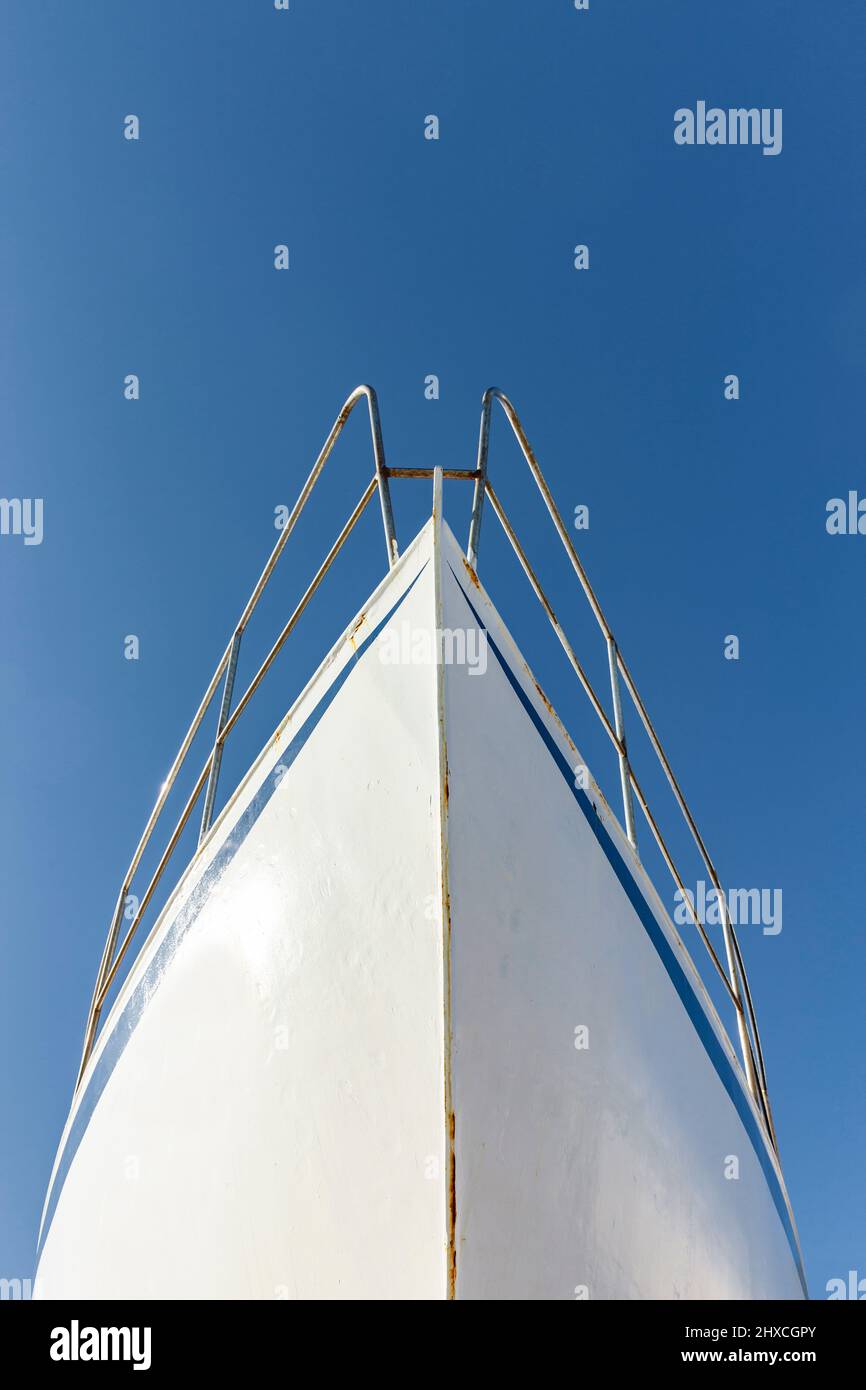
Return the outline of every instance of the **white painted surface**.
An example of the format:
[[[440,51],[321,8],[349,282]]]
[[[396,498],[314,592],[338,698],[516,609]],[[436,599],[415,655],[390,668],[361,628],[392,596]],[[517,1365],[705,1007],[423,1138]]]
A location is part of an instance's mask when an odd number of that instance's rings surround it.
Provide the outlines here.
[[[60,1196],[39,1265],[37,1297],[437,1297],[443,1288],[445,1239],[441,960],[435,788],[435,678],[429,666],[383,666],[375,643],[361,657],[234,857],[158,983],[97,1104]],[[390,579],[348,644],[344,644],[216,831],[214,849],[289,745],[292,733],[312,713],[336,673],[429,559],[429,531]],[[399,610],[399,620],[430,624],[433,570],[429,564]],[[154,948],[147,950],[131,984],[144,973]],[[121,1012],[115,1007],[102,1046]]]
[[[483,592],[471,584],[451,532],[427,526],[316,676],[231,802],[158,923],[103,1029],[78,1102],[91,1116],[62,1184],[64,1146],[75,1149],[76,1110],[66,1127],[35,1292],[40,1297],[444,1298],[450,1295],[449,1092],[455,1120],[456,1296],[468,1298],[572,1298],[584,1284],[592,1297],[801,1297],[794,1261],[751,1141],[655,949],[561,773],[491,650],[484,676],[419,660],[383,663],[380,643],[362,644],[405,593],[386,628],[405,638],[475,625],[454,569],[546,729],[572,764],[580,757],[547,709]],[[686,952],[648,884],[655,916],[700,997],[703,992]],[[159,958],[198,886],[203,904],[171,960]],[[278,766],[287,768],[245,839],[237,830]],[[599,816],[624,857],[631,851],[599,796]],[[218,878],[215,867],[232,831],[241,843]],[[133,1027],[128,1012],[143,980],[149,997]],[[709,1025],[731,1059],[733,1051],[704,998]],[[574,1049],[574,1028],[589,1026],[589,1050]],[[740,1180],[724,1179],[725,1158],[740,1158]]]
[[[560,771],[491,651],[483,679],[455,665],[446,679],[446,731],[450,774],[448,824],[452,957],[452,1086],[456,1116],[457,1296],[461,1298],[605,1298],[802,1298],[791,1251],[750,1140],[656,951]],[[573,768],[583,760],[547,708],[491,605],[470,580],[452,537],[445,544],[444,626],[456,628],[476,622],[448,563],[460,575],[495,644],[506,655],[539,719]],[[595,788],[591,794],[620,851],[643,880],[626,840]],[[690,975],[689,958],[658,904],[657,916]],[[729,1154],[740,1158],[739,1180],[724,1178]],[[575,1049],[575,1028],[589,1029],[589,1048]]]

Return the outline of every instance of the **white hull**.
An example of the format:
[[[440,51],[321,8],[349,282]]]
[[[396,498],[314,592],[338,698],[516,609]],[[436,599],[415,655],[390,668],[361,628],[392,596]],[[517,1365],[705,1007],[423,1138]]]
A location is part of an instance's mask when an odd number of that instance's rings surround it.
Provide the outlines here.
[[[36,1297],[255,1298],[803,1298],[797,1241],[781,1174],[731,1046],[682,943],[600,792],[576,790],[571,769],[582,760],[546,703],[446,526],[431,520],[327,659],[235,794],[175,891],[107,1017],[72,1107],[45,1204]],[[418,659],[438,629],[479,629],[489,633],[486,672]],[[415,660],[384,660],[387,633],[415,640]],[[589,1048],[574,1047],[577,1027],[588,1028]],[[735,1155],[740,1178],[725,1177]]]

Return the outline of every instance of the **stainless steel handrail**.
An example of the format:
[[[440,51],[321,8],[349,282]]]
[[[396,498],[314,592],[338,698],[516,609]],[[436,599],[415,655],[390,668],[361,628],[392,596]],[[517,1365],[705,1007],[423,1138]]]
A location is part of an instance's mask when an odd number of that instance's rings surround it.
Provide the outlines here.
[[[102,1008],[117,971],[176,844],[203,787],[207,784],[199,843],[203,842],[210,826],[223,747],[231,729],[315,589],[377,487],[379,492],[389,568],[394,566],[399,555],[393,517],[377,396],[371,386],[361,384],[351,393],[341,409],[237,623],[164,782],[122,882],[100,962],[86,1022],[81,1061],[76,1080],[77,1091],[93,1048]],[[232,716],[230,711],[240,639],[317,481],[352,411],[361,400],[367,401],[375,465],[374,477],[294,614]],[[133,878],[191,746],[224,674],[225,680],[215,742],[204,768],[137,911],[119,953],[116,957],[117,940]]]
[[[762,1045],[743,958],[719,876],[610,627],[542,473],[516,411],[508,397],[496,388],[489,388],[483,395],[475,484],[466,560],[477,571],[483,503],[489,497],[502,526],[546,611],[618,753],[622,783],[626,832],[636,850],[631,791],[637,796],[653,834],[703,940],[735,1006],[740,1047],[749,1088],[763,1116],[771,1143],[777,1151],[776,1133],[770,1106]],[[616,727],[615,731],[563,637],[562,632],[488,480],[490,421],[493,400],[501,405],[604,637],[608,651]],[[693,907],[652,814],[634,776],[627,751],[619,692],[619,675],[623,679],[708,872],[722,908],[727,974],[722,968]]]
[[[487,483],[487,496],[527,576],[591,702],[612,744],[621,758],[626,756],[622,744],[585,672],[574,653],[532,568],[499,499],[492,486]],[[629,765],[629,785],[633,787],[661,851],[690,911],[692,918],[725,988],[735,1006],[739,1007],[728,979],[702,923],[694,910],[656,822]]]

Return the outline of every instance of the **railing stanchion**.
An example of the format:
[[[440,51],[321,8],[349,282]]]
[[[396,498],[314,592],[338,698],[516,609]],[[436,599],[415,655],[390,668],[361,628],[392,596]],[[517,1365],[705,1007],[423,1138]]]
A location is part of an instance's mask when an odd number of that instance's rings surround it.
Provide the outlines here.
[[[211,825],[223,750],[223,742],[222,735],[229,717],[242,633],[242,629],[238,628],[233,635],[226,670],[223,692],[218,719],[217,732],[210,764],[210,769],[204,801],[198,843],[200,847]]]
[[[615,728],[619,745],[618,755],[624,810],[626,834],[634,849],[637,850],[636,830],[628,756],[618,677],[617,656],[617,646],[614,638],[608,634],[607,641],[612,696],[614,709]]]
[[[487,483],[490,423],[492,395],[489,391],[483,396],[477,460],[477,475],[475,483],[466,558],[473,571],[477,572],[482,512]]]
[[[399,557],[399,552],[395,529],[388,477],[388,470],[386,466],[378,402],[375,391],[371,388],[366,388],[375,463],[375,469],[386,541],[389,568],[393,568]]]
[[[726,897],[722,891],[721,896],[724,910],[723,915],[723,936],[729,976],[737,1005],[736,1011],[739,1040],[750,1090],[757,1104],[762,1107],[761,1093],[759,1089],[753,1054],[747,1027],[740,986],[740,977],[735,958],[731,936],[732,928],[728,910]]]

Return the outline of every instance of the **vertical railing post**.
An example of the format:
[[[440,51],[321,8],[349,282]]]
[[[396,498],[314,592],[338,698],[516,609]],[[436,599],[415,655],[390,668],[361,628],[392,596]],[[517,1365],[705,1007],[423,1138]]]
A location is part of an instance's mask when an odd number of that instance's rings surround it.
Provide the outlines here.
[[[729,977],[736,1004],[737,1023],[740,1046],[745,1071],[750,1091],[759,1107],[764,1109],[749,1033],[747,1027],[738,966],[735,956],[733,940],[733,930],[728,908],[726,895],[712,874],[716,893],[721,901],[723,909],[723,918],[722,931]],[[766,1117],[769,1125],[769,1116],[765,1112]]]
[[[366,387],[366,391],[374,454],[376,475],[385,534],[389,568],[393,568],[399,557],[399,551],[395,528],[384,449],[377,395],[373,387]]]
[[[217,728],[217,733],[212,753],[210,770],[205,795],[198,843],[200,847],[211,824],[223,749],[221,736],[229,717],[241,638],[243,629],[238,627],[233,636],[228,659]]]
[[[477,470],[478,476],[475,481],[466,559],[472,569],[477,572],[478,551],[480,540],[480,531],[483,505],[486,492],[492,395],[491,390],[487,390],[483,395],[477,461]]]
[[[607,633],[607,642],[612,696],[614,709],[615,729],[619,746],[618,754],[623,800],[626,832],[630,842],[637,851],[636,828],[630,774],[618,676],[618,655],[616,642],[612,635]]]
[[[77,1089],[93,1048],[101,1013],[100,994],[112,961],[121,923],[126,906],[127,895],[130,885],[129,876],[124,881],[117,901],[97,974],[94,990],[87,1018],[83,1048],[76,1083]]]

